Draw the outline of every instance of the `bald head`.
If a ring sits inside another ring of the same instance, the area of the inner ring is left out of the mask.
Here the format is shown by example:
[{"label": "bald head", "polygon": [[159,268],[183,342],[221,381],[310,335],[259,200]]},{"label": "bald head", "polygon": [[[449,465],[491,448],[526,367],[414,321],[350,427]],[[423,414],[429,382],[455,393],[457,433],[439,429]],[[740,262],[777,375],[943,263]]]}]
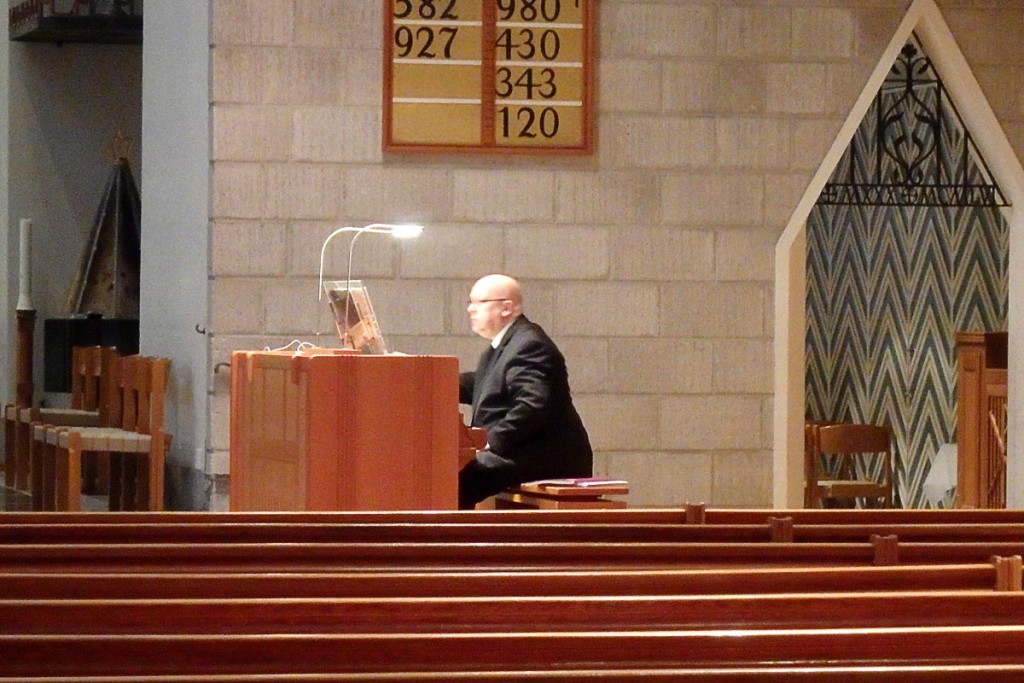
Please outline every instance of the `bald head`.
[{"label": "bald head", "polygon": [[511,277],[503,274],[492,274],[480,278],[475,284],[471,291],[471,298],[475,292],[486,298],[499,298],[508,300],[514,306],[521,311],[522,305],[522,298],[521,287],[518,281]]},{"label": "bald head", "polygon": [[522,296],[520,284],[513,278],[502,274],[492,274],[480,278],[471,289],[467,310],[473,331],[486,339],[493,339],[502,328],[522,314]]}]

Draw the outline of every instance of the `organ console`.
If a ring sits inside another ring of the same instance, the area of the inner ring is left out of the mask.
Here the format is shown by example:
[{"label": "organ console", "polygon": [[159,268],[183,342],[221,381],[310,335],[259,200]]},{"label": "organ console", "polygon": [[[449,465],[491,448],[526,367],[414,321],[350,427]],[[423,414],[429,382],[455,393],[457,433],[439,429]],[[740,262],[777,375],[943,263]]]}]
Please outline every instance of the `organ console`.
[{"label": "organ console", "polygon": [[457,470],[486,440],[481,431],[463,426],[458,407],[458,359],[448,356],[374,355],[335,349],[316,349],[310,352],[278,351],[236,351],[231,357],[230,506],[232,510],[381,510],[457,509]]}]

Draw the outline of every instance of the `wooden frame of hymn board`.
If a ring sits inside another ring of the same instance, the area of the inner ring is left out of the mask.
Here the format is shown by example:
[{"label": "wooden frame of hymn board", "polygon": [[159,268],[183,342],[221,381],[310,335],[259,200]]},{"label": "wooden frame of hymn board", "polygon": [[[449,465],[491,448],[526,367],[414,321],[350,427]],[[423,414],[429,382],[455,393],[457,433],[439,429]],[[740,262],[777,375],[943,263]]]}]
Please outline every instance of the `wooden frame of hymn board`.
[{"label": "wooden frame of hymn board", "polygon": [[596,0],[384,0],[384,31],[383,146],[385,151],[587,155],[593,153]]}]

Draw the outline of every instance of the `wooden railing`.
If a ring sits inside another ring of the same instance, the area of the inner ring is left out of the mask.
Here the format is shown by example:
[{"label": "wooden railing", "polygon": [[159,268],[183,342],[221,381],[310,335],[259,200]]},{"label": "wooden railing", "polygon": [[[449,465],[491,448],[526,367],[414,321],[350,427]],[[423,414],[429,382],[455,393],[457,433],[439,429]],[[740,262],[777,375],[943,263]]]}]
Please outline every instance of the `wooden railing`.
[{"label": "wooden railing", "polygon": [[958,466],[957,503],[958,507],[1001,508],[1006,506],[1007,344],[1007,332],[961,332],[956,335],[958,359],[958,406],[957,439]]}]

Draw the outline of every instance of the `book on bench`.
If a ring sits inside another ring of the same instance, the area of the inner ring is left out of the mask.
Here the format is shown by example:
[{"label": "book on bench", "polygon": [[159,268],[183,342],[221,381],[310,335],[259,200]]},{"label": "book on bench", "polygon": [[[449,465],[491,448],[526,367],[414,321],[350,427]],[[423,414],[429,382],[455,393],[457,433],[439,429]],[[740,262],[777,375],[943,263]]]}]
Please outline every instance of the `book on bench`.
[{"label": "book on bench", "polygon": [[519,488],[525,491],[553,495],[600,496],[605,495],[621,495],[630,493],[627,480],[598,477],[579,477],[577,478],[556,478],[532,481],[521,484]]}]

